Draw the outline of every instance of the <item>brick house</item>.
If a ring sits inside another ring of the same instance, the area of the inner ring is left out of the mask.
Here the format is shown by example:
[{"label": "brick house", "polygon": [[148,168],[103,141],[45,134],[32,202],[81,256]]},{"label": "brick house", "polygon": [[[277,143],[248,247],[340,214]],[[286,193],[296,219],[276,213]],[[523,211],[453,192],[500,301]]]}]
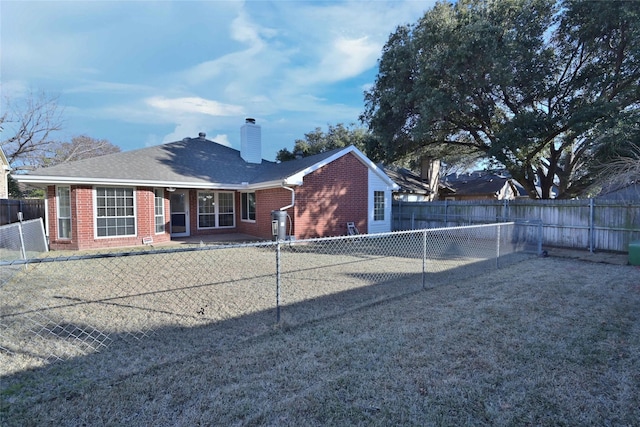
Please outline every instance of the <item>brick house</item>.
[{"label": "brick house", "polygon": [[261,158],[261,127],[252,119],[248,119],[241,129],[241,151],[236,150],[207,139],[205,134],[171,143],[59,165],[16,176],[19,181],[46,188],[47,228],[51,250],[73,250],[133,246],[149,243],[169,242],[173,238],[233,233],[240,233],[264,239],[272,238],[272,211],[286,211],[287,237],[298,239],[342,235],[347,234],[347,222],[354,222],[360,232],[374,233],[391,231],[391,193],[397,187],[389,177],[356,148],[352,146],[282,163],[269,162]]}]

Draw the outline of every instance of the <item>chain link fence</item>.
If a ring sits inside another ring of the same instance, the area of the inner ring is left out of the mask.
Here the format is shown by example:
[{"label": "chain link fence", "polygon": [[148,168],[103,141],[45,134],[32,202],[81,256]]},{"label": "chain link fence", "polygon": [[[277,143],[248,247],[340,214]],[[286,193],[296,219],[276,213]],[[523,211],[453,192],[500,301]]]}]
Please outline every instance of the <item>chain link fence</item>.
[{"label": "chain link fence", "polygon": [[49,251],[42,218],[30,220],[18,222],[6,225],[0,226],[0,260],[11,260],[24,259],[36,257],[40,253]]},{"label": "chain link fence", "polygon": [[294,241],[184,247],[148,248],[116,253],[75,254],[71,256],[44,255],[36,258],[0,261],[0,361],[10,372],[54,360],[75,357],[106,349],[116,341],[135,341],[163,330],[221,325],[231,333],[250,336],[262,333],[276,325],[292,325],[342,314],[347,311],[451,281],[463,283],[487,270],[501,267],[537,253],[538,243],[516,223],[497,224]]}]

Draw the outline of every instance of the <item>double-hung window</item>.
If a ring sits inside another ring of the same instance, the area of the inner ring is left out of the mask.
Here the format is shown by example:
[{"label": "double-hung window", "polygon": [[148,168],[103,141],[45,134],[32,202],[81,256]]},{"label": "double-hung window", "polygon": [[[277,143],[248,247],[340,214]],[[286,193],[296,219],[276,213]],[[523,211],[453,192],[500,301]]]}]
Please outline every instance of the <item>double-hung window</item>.
[{"label": "double-hung window", "polygon": [[96,235],[99,237],[124,236],[136,236],[136,220],[135,213],[134,192],[134,188],[118,187],[96,187],[95,191],[96,195]]},{"label": "double-hung window", "polygon": [[235,226],[235,213],[234,192],[222,192],[202,191],[198,193],[198,228],[202,229],[209,228],[229,228]]},{"label": "double-hung window", "polygon": [[374,191],[374,221],[384,221],[385,217],[385,195],[384,191]]},{"label": "double-hung window", "polygon": [[241,193],[241,219],[244,221],[256,221],[256,197],[255,193]]},{"label": "double-hung window", "polygon": [[58,234],[58,238],[63,239],[71,239],[71,210],[70,191],[70,187],[66,186],[59,186],[57,189],[57,202]]},{"label": "double-hung window", "polygon": [[154,210],[155,230],[156,234],[165,233],[165,225],[164,202],[164,190],[161,188],[155,188],[154,191]]}]

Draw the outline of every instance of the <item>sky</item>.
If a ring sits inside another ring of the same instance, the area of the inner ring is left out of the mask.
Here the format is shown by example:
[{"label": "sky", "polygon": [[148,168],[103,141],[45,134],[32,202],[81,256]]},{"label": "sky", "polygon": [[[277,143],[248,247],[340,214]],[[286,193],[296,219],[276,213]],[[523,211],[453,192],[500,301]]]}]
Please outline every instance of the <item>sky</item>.
[{"label": "sky", "polygon": [[319,127],[326,132],[329,124],[361,125],[358,118],[364,110],[364,91],[374,83],[383,46],[397,26],[416,23],[432,5],[435,0],[321,1],[133,1],[60,1],[0,0],[0,95],[15,101],[22,99],[30,92],[57,96],[65,121],[57,139],[68,141],[79,134],[106,140],[126,151],[176,141],[206,132],[207,138],[240,150],[240,128],[249,116],[261,126],[263,159],[274,160],[279,149],[292,149],[296,140]]}]

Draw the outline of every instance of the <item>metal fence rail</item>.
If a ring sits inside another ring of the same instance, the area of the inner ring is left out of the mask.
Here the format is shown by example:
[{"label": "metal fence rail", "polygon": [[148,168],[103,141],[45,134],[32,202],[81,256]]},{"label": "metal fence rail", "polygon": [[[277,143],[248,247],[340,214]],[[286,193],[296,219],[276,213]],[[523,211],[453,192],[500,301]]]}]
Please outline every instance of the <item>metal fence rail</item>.
[{"label": "metal fence rail", "polygon": [[102,350],[119,340],[138,339],[168,328],[196,327],[217,323],[234,324],[239,334],[258,334],[278,324],[294,324],[335,315],[383,300],[452,281],[464,282],[475,275],[516,261],[537,252],[538,244],[516,223],[498,224],[283,242],[266,242],[236,245],[183,247],[55,257],[50,255],[22,260],[0,261],[0,362],[10,370],[18,370],[47,360],[64,359]]}]

